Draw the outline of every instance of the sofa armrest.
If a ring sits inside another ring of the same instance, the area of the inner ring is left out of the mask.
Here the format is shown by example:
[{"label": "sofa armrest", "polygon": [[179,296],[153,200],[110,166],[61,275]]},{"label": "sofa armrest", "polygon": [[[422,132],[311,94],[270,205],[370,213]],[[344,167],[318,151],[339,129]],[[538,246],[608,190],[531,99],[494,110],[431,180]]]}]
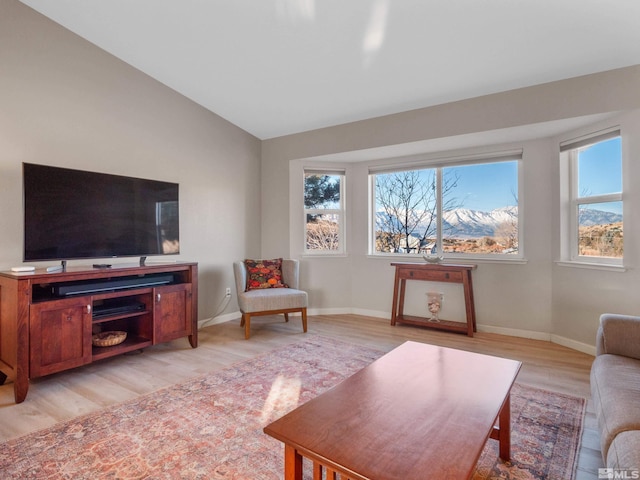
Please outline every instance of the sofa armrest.
[{"label": "sofa armrest", "polygon": [[640,317],[636,316],[612,314],[607,313],[600,316],[600,326],[597,333],[596,350],[596,355],[605,354],[615,354],[633,358],[640,359]]}]

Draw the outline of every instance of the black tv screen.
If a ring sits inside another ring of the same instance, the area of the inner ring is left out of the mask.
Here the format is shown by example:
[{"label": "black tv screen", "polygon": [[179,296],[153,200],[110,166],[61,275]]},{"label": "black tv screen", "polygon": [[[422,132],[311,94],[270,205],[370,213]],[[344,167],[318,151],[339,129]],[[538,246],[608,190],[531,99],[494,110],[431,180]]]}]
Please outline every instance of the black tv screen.
[{"label": "black tv screen", "polygon": [[24,261],[65,260],[179,254],[179,185],[173,183],[27,163],[23,163],[24,247]]}]

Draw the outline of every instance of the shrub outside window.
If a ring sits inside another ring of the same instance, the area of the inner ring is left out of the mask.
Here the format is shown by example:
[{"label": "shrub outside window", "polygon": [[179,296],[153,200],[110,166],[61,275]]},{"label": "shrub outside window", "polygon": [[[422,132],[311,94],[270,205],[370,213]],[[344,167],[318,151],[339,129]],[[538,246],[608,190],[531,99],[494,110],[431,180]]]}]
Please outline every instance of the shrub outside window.
[{"label": "shrub outside window", "polygon": [[344,172],[305,170],[304,175],[304,197],[305,253],[312,254],[339,254],[344,253],[345,236],[344,231]]},{"label": "shrub outside window", "polygon": [[569,199],[567,203],[569,228],[565,240],[565,257],[572,261],[592,263],[622,264],[624,250],[623,243],[622,153],[620,131],[616,129],[561,144],[562,155],[568,163]]},{"label": "shrub outside window", "polygon": [[521,151],[465,163],[447,164],[436,166],[415,167],[410,169],[370,171],[372,190],[373,221],[372,254],[399,254],[459,256],[484,256],[513,258],[522,255],[518,225],[518,172]]}]

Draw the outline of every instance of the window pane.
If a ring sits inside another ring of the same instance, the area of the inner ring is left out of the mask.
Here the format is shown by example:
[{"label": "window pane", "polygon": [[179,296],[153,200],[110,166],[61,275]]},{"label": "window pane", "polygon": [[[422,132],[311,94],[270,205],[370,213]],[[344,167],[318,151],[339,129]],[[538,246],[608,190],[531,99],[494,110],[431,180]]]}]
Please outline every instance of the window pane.
[{"label": "window pane", "polygon": [[594,204],[584,204],[578,206],[578,218],[579,242],[578,253],[582,256],[623,258],[623,232],[622,201]]},{"label": "window pane", "polygon": [[518,161],[513,161],[478,164],[443,168],[443,197],[443,251],[448,252],[477,254],[518,254]]},{"label": "window pane", "polygon": [[306,246],[307,250],[312,250],[339,251],[339,214],[306,214]]},{"label": "window pane", "polygon": [[416,253],[423,252],[430,248],[435,240],[436,234],[436,169],[426,169],[380,174],[375,175],[375,252],[408,253]]},{"label": "window pane", "polygon": [[306,209],[340,209],[340,175],[305,174],[305,179],[304,200]]},{"label": "window pane", "polygon": [[621,154],[621,140],[619,136],[587,147],[578,151],[578,197],[585,197],[605,194],[618,193],[622,191]]}]

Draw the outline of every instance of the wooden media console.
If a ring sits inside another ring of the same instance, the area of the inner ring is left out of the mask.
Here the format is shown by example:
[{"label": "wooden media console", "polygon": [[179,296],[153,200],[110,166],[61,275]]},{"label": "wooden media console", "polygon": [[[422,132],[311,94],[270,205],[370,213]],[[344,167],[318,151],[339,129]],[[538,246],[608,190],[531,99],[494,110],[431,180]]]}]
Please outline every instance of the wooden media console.
[{"label": "wooden media console", "polygon": [[[66,370],[106,358],[187,336],[192,347],[197,348],[197,263],[172,263],[134,266],[114,264],[111,268],[71,267],[55,272],[38,269],[32,272],[0,272],[0,372],[14,382],[14,392],[16,404],[25,401],[30,379]],[[101,347],[92,345],[92,334],[101,331],[125,331],[127,335],[125,342],[112,346]]]}]

